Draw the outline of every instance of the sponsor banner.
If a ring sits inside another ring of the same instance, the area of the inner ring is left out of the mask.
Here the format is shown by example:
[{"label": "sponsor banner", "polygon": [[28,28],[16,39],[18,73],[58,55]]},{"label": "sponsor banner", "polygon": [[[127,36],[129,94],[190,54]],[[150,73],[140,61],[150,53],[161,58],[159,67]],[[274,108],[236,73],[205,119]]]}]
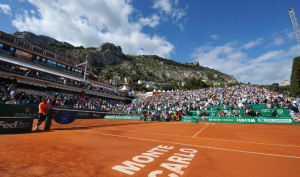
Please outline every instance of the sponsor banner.
[{"label": "sponsor banner", "polygon": [[116,116],[112,115],[107,115],[106,114],[105,119],[115,119]]},{"label": "sponsor banner", "polygon": [[5,104],[1,104],[0,108],[1,116],[16,117],[32,117],[37,119],[38,115],[38,106],[24,105],[19,105]]},{"label": "sponsor banner", "polygon": [[29,132],[32,130],[33,118],[31,117],[0,117],[0,133],[16,133],[25,132]]},{"label": "sponsor banner", "polygon": [[[126,116],[128,115],[123,116],[109,115],[105,115],[104,119],[114,119],[129,120],[139,120],[142,118],[139,116]],[[149,120],[151,120],[150,118]]]},{"label": "sponsor banner", "polygon": [[227,123],[258,123],[257,119],[253,117],[254,118],[244,117],[208,117],[207,120],[207,122],[212,122]]},{"label": "sponsor banner", "polygon": [[207,120],[207,122],[212,122],[227,123],[236,123],[236,122],[235,118],[231,118],[221,117],[208,117]]},{"label": "sponsor banner", "polygon": [[262,124],[295,124],[294,120],[291,118],[285,117],[287,118],[272,118],[254,117],[207,117],[207,122],[227,123],[245,123]]},{"label": "sponsor banner", "polygon": [[197,119],[189,119],[191,118],[185,119],[187,118],[182,118],[181,122],[195,123],[197,123]]},{"label": "sponsor banner", "polygon": [[275,119],[269,118],[258,118],[258,123],[263,124],[295,124],[293,119],[291,118],[278,118],[280,119],[273,118]]},{"label": "sponsor banner", "polygon": [[[289,116],[289,109],[274,108],[274,109],[276,112],[278,116],[282,117]],[[257,110],[261,113],[262,116],[265,116],[270,117],[272,114],[272,110],[273,108],[260,109],[255,109],[254,107],[254,113]],[[210,117],[213,112],[216,114],[214,115],[216,115],[222,111],[220,110],[211,110],[209,109],[205,111]],[[197,111],[195,110],[192,111],[191,110],[189,116],[197,116]],[[233,110],[223,110],[226,115],[229,111],[230,111],[233,116],[234,114]],[[244,115],[244,110],[242,109],[240,110],[239,111],[239,115]],[[202,116],[203,111],[201,109],[200,113]],[[221,107],[220,109],[222,109]]]},{"label": "sponsor banner", "polygon": [[75,121],[75,117],[76,119],[75,115],[69,112],[60,112],[54,116],[54,119],[57,123],[62,124],[69,124]]},{"label": "sponsor banner", "polygon": [[[38,117],[38,106],[26,105],[5,104],[4,104],[1,104],[0,108],[1,116],[14,117],[32,117],[35,119],[39,118]],[[81,113],[79,109],[77,113],[77,111],[73,111],[71,112],[75,115],[76,119],[80,119],[97,118],[105,118],[103,117],[109,113],[102,113],[106,111],[99,111],[99,113],[96,111],[93,112],[95,113],[83,112],[84,111],[83,109]],[[53,112],[55,113],[54,114],[61,112],[57,110]],[[70,110],[76,110],[74,109],[69,109]],[[66,111],[68,112],[68,109],[65,110]]]}]

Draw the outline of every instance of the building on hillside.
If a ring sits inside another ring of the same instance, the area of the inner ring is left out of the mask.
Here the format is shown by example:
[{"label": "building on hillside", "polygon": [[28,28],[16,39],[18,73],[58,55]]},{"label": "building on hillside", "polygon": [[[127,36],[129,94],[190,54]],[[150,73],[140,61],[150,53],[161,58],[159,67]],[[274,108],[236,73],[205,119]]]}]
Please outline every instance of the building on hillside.
[{"label": "building on hillside", "polygon": [[147,83],[147,81],[138,80],[138,84],[141,84],[146,85]]},{"label": "building on hillside", "polygon": [[117,85],[118,81],[115,79],[110,79],[110,84],[114,86]]},{"label": "building on hillside", "polygon": [[280,85],[281,86],[285,86],[289,85],[289,84],[288,80],[284,80]]},{"label": "building on hillside", "polygon": [[198,63],[199,65],[199,60],[197,59],[196,58],[193,62],[194,66],[195,65]]},{"label": "building on hillside", "polygon": [[153,88],[154,87],[153,82],[147,82],[146,87],[147,88],[152,87]]},{"label": "building on hillside", "polygon": [[113,79],[120,81],[120,76],[116,75],[113,75]]},{"label": "building on hillside", "polygon": [[235,84],[237,82],[234,80],[229,80],[228,83]]},{"label": "building on hillside", "polygon": [[112,75],[118,75],[120,73],[115,72],[111,72]]},{"label": "building on hillside", "polygon": [[133,81],[131,77],[125,77],[124,80],[125,83],[131,83],[129,82],[133,83]]}]

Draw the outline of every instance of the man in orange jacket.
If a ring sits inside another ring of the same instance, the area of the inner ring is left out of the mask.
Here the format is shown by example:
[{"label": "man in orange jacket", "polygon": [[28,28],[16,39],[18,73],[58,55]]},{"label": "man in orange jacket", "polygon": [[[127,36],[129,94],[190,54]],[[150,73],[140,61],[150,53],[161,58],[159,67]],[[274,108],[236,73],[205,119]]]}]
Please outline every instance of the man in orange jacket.
[{"label": "man in orange jacket", "polygon": [[39,131],[40,129],[39,130],[39,125],[40,125],[45,121],[48,110],[48,108],[53,107],[47,102],[46,97],[45,99],[43,96],[42,101],[39,105],[38,120],[37,124],[34,130]]}]

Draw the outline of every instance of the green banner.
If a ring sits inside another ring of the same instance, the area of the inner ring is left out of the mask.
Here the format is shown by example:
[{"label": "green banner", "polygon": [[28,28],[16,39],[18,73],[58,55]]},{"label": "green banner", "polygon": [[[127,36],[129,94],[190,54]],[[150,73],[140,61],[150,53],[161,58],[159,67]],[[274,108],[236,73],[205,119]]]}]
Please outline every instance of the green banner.
[{"label": "green banner", "polygon": [[261,124],[295,124],[294,120],[291,118],[282,118],[278,119],[274,118],[275,119],[269,118],[258,118],[258,122]]},{"label": "green banner", "polygon": [[244,123],[261,124],[295,124],[294,120],[293,119],[288,117],[284,118],[273,118],[255,117],[207,117],[207,122],[227,123]]},{"label": "green banner", "polygon": [[[126,116],[128,115],[123,116],[111,115],[107,115],[103,118],[106,119],[114,119],[129,120],[140,120],[141,117],[139,116]],[[151,120],[150,118],[149,120]]]},{"label": "green banner", "polygon": [[33,118],[31,117],[0,117],[0,132],[1,134],[10,133],[30,132],[32,130]]},{"label": "green banner", "polygon": [[37,118],[38,116],[38,106],[24,105],[6,104],[1,104],[0,106],[0,110],[1,116],[18,117],[30,117]]},{"label": "green banner", "polygon": [[181,119],[181,122],[196,123],[197,123],[197,119],[183,119],[185,118]]},{"label": "green banner", "polygon": [[[289,109],[274,108],[274,110],[276,111],[276,115],[280,117],[289,117]],[[272,114],[272,110],[273,108],[268,108],[264,109],[257,109],[261,114],[263,116],[270,117]],[[209,116],[211,116],[213,112],[217,115],[222,111],[220,110],[211,110],[209,109],[205,111],[208,115]],[[197,116],[197,110],[193,110],[192,112],[191,110],[189,116]],[[226,115],[229,112],[231,112],[231,115],[234,115],[234,110],[223,110]],[[242,109],[239,110],[239,115],[245,116],[244,115],[244,110]],[[202,116],[203,111],[201,109],[200,113]],[[254,112],[256,112],[256,109],[254,109]]]},{"label": "green banner", "polygon": [[181,120],[181,122],[197,123],[197,117],[193,116],[183,116]]}]

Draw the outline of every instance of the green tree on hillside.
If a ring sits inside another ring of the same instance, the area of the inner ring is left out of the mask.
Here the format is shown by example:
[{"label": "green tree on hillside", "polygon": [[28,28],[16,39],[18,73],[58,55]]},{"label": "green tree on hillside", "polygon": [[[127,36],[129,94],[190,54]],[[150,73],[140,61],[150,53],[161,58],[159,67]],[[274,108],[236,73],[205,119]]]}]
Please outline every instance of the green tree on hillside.
[{"label": "green tree on hillside", "polygon": [[291,83],[290,82],[291,88],[290,86],[291,91],[291,95],[294,96],[299,96],[300,94],[300,56],[296,57],[295,57],[293,61],[292,70],[290,81]]},{"label": "green tree on hillside", "polygon": [[193,77],[193,78],[188,79],[185,83],[184,88],[189,90],[194,89],[198,89],[207,87],[207,84],[200,79],[197,79]]}]

